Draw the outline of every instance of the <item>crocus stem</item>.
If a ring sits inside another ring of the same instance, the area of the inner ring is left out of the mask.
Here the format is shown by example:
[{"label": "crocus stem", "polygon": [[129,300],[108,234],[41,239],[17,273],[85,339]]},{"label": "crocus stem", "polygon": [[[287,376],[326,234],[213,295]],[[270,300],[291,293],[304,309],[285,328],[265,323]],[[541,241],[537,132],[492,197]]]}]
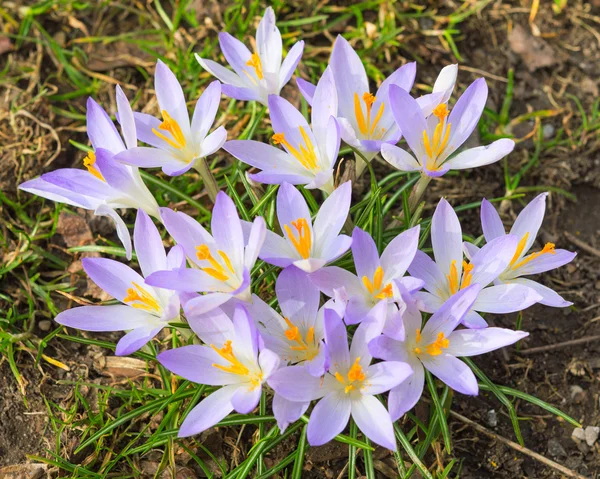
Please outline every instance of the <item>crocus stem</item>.
[{"label": "crocus stem", "polygon": [[355,152],[355,163],[356,179],[360,178],[362,174],[374,157],[375,153],[364,154],[359,152],[353,148],[352,148]]},{"label": "crocus stem", "polygon": [[217,182],[209,168],[208,164],[205,158],[201,158],[195,161],[194,167],[201,177],[203,181],[210,199],[214,203],[216,199],[219,189]]}]

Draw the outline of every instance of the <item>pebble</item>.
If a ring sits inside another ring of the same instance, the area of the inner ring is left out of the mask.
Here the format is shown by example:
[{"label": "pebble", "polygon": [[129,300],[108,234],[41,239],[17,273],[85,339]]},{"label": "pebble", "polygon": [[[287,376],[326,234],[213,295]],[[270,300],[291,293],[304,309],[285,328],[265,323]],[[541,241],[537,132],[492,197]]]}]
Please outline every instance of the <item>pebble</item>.
[{"label": "pebble", "polygon": [[584,393],[584,391],[580,386],[576,385],[572,385],[571,387],[570,385],[570,394],[571,400],[575,399],[575,398],[583,393]]},{"label": "pebble", "polygon": [[553,125],[549,124],[545,124],[543,127],[542,131],[544,140],[545,139],[549,139],[553,137],[554,135],[555,129]]},{"label": "pebble", "polygon": [[600,427],[588,426],[585,430],[585,438],[586,442],[590,447],[593,446],[596,441],[597,441],[600,434]]},{"label": "pebble", "polygon": [[571,436],[573,440],[577,442],[581,441],[585,441],[585,432],[583,428],[578,428],[573,429],[572,436]]},{"label": "pebble", "polygon": [[553,438],[548,441],[547,451],[548,449],[548,454],[554,457],[567,456],[567,454],[565,450],[561,444],[557,439]]},{"label": "pebble", "polygon": [[38,322],[38,326],[40,330],[46,332],[50,330],[52,325],[50,320],[43,320]]},{"label": "pebble", "polygon": [[498,423],[497,412],[493,409],[492,409],[487,412],[486,416],[486,420],[487,424],[491,427],[496,427]]}]

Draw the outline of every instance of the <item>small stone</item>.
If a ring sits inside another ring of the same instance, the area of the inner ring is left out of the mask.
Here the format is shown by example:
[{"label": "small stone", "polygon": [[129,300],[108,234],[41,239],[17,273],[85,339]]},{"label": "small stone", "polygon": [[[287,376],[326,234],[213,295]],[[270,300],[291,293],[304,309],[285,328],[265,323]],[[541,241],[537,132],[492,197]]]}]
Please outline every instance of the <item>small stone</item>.
[{"label": "small stone", "polygon": [[585,440],[586,442],[590,447],[594,445],[594,444],[597,440],[600,434],[600,427],[591,426],[587,426],[585,430]]},{"label": "small stone", "polygon": [[553,438],[548,441],[547,451],[548,449],[548,454],[554,457],[568,456],[565,450],[561,444],[557,439]]},{"label": "small stone", "polygon": [[570,385],[570,396],[571,400],[574,400],[579,398],[584,392],[584,391],[580,386],[576,385],[572,385],[571,387]]},{"label": "small stone", "polygon": [[555,130],[554,126],[548,123],[544,125],[542,130],[544,139],[549,139],[553,137],[554,135]]},{"label": "small stone", "polygon": [[576,442],[586,441],[586,437],[584,429],[578,427],[573,430],[571,438]]},{"label": "small stone", "polygon": [[50,331],[52,325],[51,321],[47,320],[40,320],[38,324],[40,330],[45,332]]},{"label": "small stone", "polygon": [[497,412],[493,409],[487,412],[486,416],[486,420],[487,424],[491,427],[496,427],[498,423]]}]

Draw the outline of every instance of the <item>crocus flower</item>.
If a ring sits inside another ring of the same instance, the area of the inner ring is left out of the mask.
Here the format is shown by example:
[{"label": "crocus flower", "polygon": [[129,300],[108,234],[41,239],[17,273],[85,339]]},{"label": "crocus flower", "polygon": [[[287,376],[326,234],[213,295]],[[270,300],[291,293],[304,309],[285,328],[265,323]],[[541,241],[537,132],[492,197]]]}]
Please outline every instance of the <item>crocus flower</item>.
[{"label": "crocus flower", "polygon": [[[518,216],[509,233],[516,236],[519,242],[515,253],[506,269],[495,280],[496,284],[520,284],[533,289],[542,296],[540,303],[548,306],[561,307],[569,307],[572,303],[564,300],[560,295],[551,289],[535,281],[522,277],[530,275],[542,273],[562,266],[572,261],[577,253],[561,249],[555,249],[554,243],[546,243],[542,249],[534,252],[530,252],[544,217],[547,193],[542,193],[526,206]],[[505,236],[505,229],[497,212],[491,203],[484,199],[481,208],[481,218],[483,230],[486,241],[492,241],[497,238]],[[479,248],[469,243],[464,243],[468,254],[476,254]]]},{"label": "crocus flower", "polygon": [[168,369],[186,379],[196,383],[222,387],[201,401],[185,418],[178,433],[178,437],[186,437],[197,434],[215,425],[234,410],[242,414],[247,414],[257,407],[261,394],[262,386],[279,364],[279,357],[270,350],[263,348],[257,329],[243,306],[239,303],[234,310],[233,321],[221,314],[222,323],[221,328],[223,340],[205,345],[191,345],[168,350],[158,355],[157,360]]},{"label": "crocus flower", "polygon": [[250,272],[256,261],[258,252],[263,243],[266,227],[263,217],[257,217],[251,225],[248,241],[244,240],[241,223],[234,202],[223,192],[219,192],[212,214],[211,225],[212,236],[196,221],[186,214],[161,207],[161,215],[163,222],[169,233],[177,243],[181,245],[193,267],[170,271],[161,271],[150,276],[147,280],[149,284],[183,292],[199,292],[208,293],[189,300],[185,303],[186,314],[194,309],[194,314],[201,314],[221,305],[234,298],[246,301],[251,300],[250,285]]},{"label": "crocus flower", "polygon": [[182,267],[185,262],[185,257],[181,247],[176,246],[166,255],[159,231],[148,215],[138,209],[134,232],[134,244],[142,275],[120,262],[104,258],[83,258],[82,265],[89,277],[101,288],[123,304],[102,306],[82,306],[61,312],[55,319],[59,324],[86,331],[130,331],[117,342],[116,355],[127,355],[136,351],[149,341],[170,322],[179,320],[180,304],[177,293],[168,290],[152,287],[144,279],[154,272]]},{"label": "crocus flower", "polygon": [[360,430],[375,443],[392,450],[396,450],[396,444],[393,426],[389,413],[375,395],[380,394],[398,385],[412,374],[412,370],[406,363],[393,361],[371,365],[372,357],[368,349],[368,343],[382,332],[383,318],[387,304],[380,302],[362,322],[355,333],[349,350],[346,326],[334,310],[326,309],[324,313],[325,337],[330,359],[329,372],[322,378],[317,378],[308,373],[304,366],[290,366],[280,369],[273,374],[268,382],[274,391],[290,401],[303,402],[320,399],[312,411],[307,431],[308,442],[313,446],[321,445],[329,441],[344,430],[351,415]]},{"label": "crocus flower", "polygon": [[86,117],[88,135],[93,148],[84,159],[83,163],[87,170],[68,168],[56,170],[21,184],[20,189],[51,200],[94,211],[95,215],[108,216],[115,222],[118,236],[126,250],[127,258],[131,259],[132,248],[130,235],[126,225],[115,209],[120,208],[140,208],[150,215],[159,218],[158,204],[144,183],[137,168],[123,165],[114,159],[115,154],[136,147],[136,131],[132,110],[126,97],[119,86],[116,86],[116,95],[119,121],[123,132],[124,142],[107,113],[92,99],[88,98]]},{"label": "crocus flower", "polygon": [[[369,161],[378,153],[384,143],[396,144],[402,135],[394,120],[389,104],[388,93],[390,86],[394,85],[407,91],[411,90],[416,74],[416,63],[412,62],[401,67],[384,80],[374,96],[370,91],[367,75],[363,64],[360,58],[349,43],[342,36],[338,36],[334,44],[329,65],[332,71],[337,91],[339,105],[337,118],[340,126],[342,139],[348,144],[360,151]],[[314,101],[311,85],[307,82],[299,81],[300,89],[310,103]],[[365,165],[361,160],[359,168],[361,172]]]},{"label": "crocus flower", "polygon": [[183,174],[193,167],[198,168],[198,161],[214,153],[222,147],[228,137],[225,128],[221,126],[208,135],[208,133],[214,122],[219,105],[221,90],[219,81],[212,82],[198,99],[191,122],[182,88],[172,71],[159,59],[155,72],[155,90],[162,117],[162,121],[150,115],[135,112],[135,120],[138,139],[152,146],[132,148],[117,155],[118,161],[141,167],[162,167],[162,171],[167,175],[176,176]]},{"label": "crocus flower", "polygon": [[281,89],[289,81],[303,53],[304,41],[295,43],[282,63],[282,41],[280,32],[276,25],[275,13],[269,6],[259,24],[256,35],[256,50],[252,54],[243,43],[228,33],[224,32],[219,33],[219,42],[225,58],[234,71],[228,69],[211,60],[205,59],[196,54],[196,59],[204,69],[223,82],[222,90],[225,95],[238,100],[255,100],[265,105],[270,94],[279,95]]},{"label": "crocus flower", "polygon": [[284,268],[292,264],[307,273],[311,273],[344,254],[350,247],[352,241],[350,237],[339,234],[346,220],[349,210],[351,198],[351,182],[346,182],[338,187],[323,203],[317,214],[313,224],[308,206],[301,193],[293,186],[287,183],[282,184],[277,195],[277,216],[283,231],[283,237],[273,232],[267,230],[264,243],[258,256],[265,262]]},{"label": "crocus flower", "polygon": [[479,291],[479,285],[473,285],[452,296],[422,327],[420,316],[404,316],[406,336],[405,341],[399,341],[383,334],[372,340],[368,346],[372,355],[385,361],[401,361],[409,364],[415,373],[407,380],[390,390],[388,401],[388,406],[391,419],[395,421],[415,406],[422,394],[426,369],[454,390],[467,395],[478,395],[478,386],[476,378],[470,368],[456,357],[467,357],[486,353],[514,343],[529,334],[525,332],[492,327],[480,330],[456,330],[466,313],[471,309]]},{"label": "crocus flower", "polygon": [[437,311],[447,299],[468,286],[476,284],[481,288],[471,310],[464,317],[463,324],[470,328],[483,328],[488,324],[478,312],[497,313],[508,313],[522,310],[541,300],[541,296],[532,289],[522,284],[503,284],[486,287],[491,283],[507,268],[516,251],[518,240],[515,235],[506,235],[492,240],[474,255],[469,263],[463,260],[462,230],[457,215],[446,200],[441,199],[432,217],[431,238],[435,262],[421,251],[417,251],[413,262],[408,269],[411,275],[424,281],[426,292],[418,292],[417,296],[421,303],[423,310],[430,313]]},{"label": "crocus flower", "polygon": [[418,247],[419,233],[418,225],[402,233],[391,241],[380,257],[375,242],[369,234],[359,228],[355,228],[352,235],[352,251],[357,274],[335,266],[325,267],[311,274],[310,278],[326,296],[333,297],[336,289],[344,288],[345,293],[348,298],[344,319],[347,324],[355,324],[367,315],[370,310],[380,301],[393,302],[393,281],[402,277],[413,260]]},{"label": "crocus flower", "polygon": [[333,190],[333,168],[337,159],[340,143],[340,135],[338,126],[334,117],[337,113],[337,96],[331,71],[327,69],[318,84],[315,93],[311,115],[312,129],[308,124],[303,115],[286,100],[278,96],[270,95],[268,102],[274,133],[272,139],[275,144],[281,145],[282,149],[261,142],[250,140],[234,140],[226,142],[224,149],[243,162],[263,170],[259,173],[248,175],[255,181],[270,184],[279,184],[283,182],[299,185],[303,185],[307,188],[319,188],[329,193]]},{"label": "crocus flower", "polygon": [[500,139],[488,145],[465,150],[453,156],[459,148],[470,136],[477,124],[485,106],[488,90],[484,79],[480,78],[471,84],[458,100],[450,113],[446,103],[440,102],[433,110],[433,115],[428,118],[421,105],[403,89],[393,85],[389,89],[389,99],[392,113],[413,155],[399,147],[388,145],[382,146],[382,157],[400,171],[419,171],[428,177],[439,177],[451,170],[465,169],[494,163],[510,153],[514,147],[514,141],[507,139]]}]

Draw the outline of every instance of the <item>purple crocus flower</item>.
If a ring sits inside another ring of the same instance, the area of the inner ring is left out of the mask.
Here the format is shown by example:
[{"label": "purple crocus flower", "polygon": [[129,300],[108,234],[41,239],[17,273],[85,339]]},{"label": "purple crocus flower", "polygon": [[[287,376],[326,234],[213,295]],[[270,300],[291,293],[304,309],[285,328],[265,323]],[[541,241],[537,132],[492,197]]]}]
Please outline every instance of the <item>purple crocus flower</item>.
[{"label": "purple crocus flower", "polygon": [[471,168],[490,164],[499,160],[511,152],[514,147],[514,141],[507,139],[500,139],[488,145],[465,150],[453,156],[459,148],[469,137],[476,126],[483,111],[487,99],[488,91],[484,78],[480,78],[471,84],[457,102],[451,112],[443,101],[433,108],[432,114],[429,118],[425,110],[431,110],[431,107],[424,108],[402,88],[392,85],[389,90],[389,96],[392,114],[413,154],[413,155],[399,147],[385,144],[382,148],[382,157],[394,167],[402,171],[419,171],[424,175],[431,177],[440,177],[451,169],[456,170]]},{"label": "purple crocus flower", "polygon": [[112,121],[103,108],[91,98],[88,99],[86,117],[88,135],[93,148],[84,159],[83,163],[87,170],[68,168],[56,170],[21,184],[20,189],[51,200],[94,211],[95,215],[108,216],[115,222],[118,236],[125,249],[127,258],[131,260],[132,248],[130,235],[125,223],[115,210],[119,208],[140,208],[150,215],[159,218],[158,204],[144,183],[137,168],[123,165],[114,159],[115,154],[136,147],[136,131],[132,111],[126,96],[118,85],[116,95],[119,121],[123,132],[124,142]]},{"label": "purple crocus flower", "polygon": [[297,185],[303,185],[307,188],[319,188],[330,194],[333,189],[333,168],[337,159],[340,143],[340,133],[335,117],[338,107],[335,86],[329,67],[323,75],[316,88],[311,115],[312,129],[308,124],[303,115],[286,100],[276,95],[270,95],[268,102],[274,132],[273,139],[274,143],[282,146],[284,150],[261,142],[250,140],[233,140],[226,143],[223,148],[242,162],[264,170],[260,173],[248,175],[255,181],[270,184],[278,184],[285,182]]},{"label": "purple crocus flower", "polygon": [[351,198],[351,183],[348,181],[337,188],[323,203],[317,214],[313,224],[308,206],[301,193],[293,186],[287,183],[282,184],[277,195],[277,216],[283,231],[283,237],[273,232],[267,230],[264,243],[258,256],[265,262],[284,268],[293,265],[307,273],[311,273],[340,257],[349,249],[352,241],[350,237],[339,234],[348,216]]},{"label": "purple crocus flower", "polygon": [[370,235],[359,228],[355,228],[352,235],[352,251],[357,275],[336,266],[325,267],[311,274],[310,278],[326,296],[334,297],[335,291],[343,288],[348,299],[344,319],[347,324],[355,324],[367,315],[370,310],[380,301],[393,302],[393,281],[402,277],[413,260],[418,247],[419,233],[418,225],[402,233],[391,241],[380,257],[375,243]]},{"label": "purple crocus flower", "polygon": [[188,259],[193,267],[170,271],[161,271],[150,276],[147,280],[149,284],[183,292],[202,292],[207,294],[188,300],[185,305],[186,314],[201,314],[222,305],[234,297],[247,302],[251,299],[250,286],[250,272],[256,261],[258,252],[263,244],[266,230],[264,219],[258,216],[251,225],[248,240],[244,240],[241,223],[234,202],[223,192],[219,191],[212,214],[211,225],[212,236],[196,221],[182,212],[175,212],[168,208],[161,208],[161,217],[166,228],[175,241],[182,246]]},{"label": "purple crocus flower", "polygon": [[[553,290],[535,281],[521,277],[545,272],[562,266],[572,261],[577,253],[561,249],[555,249],[554,243],[546,243],[541,250],[529,253],[532,247],[544,217],[547,193],[542,193],[529,203],[518,216],[509,233],[517,237],[519,242],[515,253],[506,269],[495,280],[495,284],[520,284],[533,289],[542,296],[540,303],[548,306],[559,307],[566,307],[573,304],[565,300]],[[505,235],[505,229],[497,212],[491,203],[484,198],[481,208],[481,219],[485,239],[489,242]],[[464,243],[467,255],[476,255],[479,248],[469,243]]]},{"label": "purple crocus flower", "polygon": [[351,415],[359,429],[372,441],[388,449],[395,450],[396,446],[393,425],[387,410],[375,396],[389,390],[408,378],[412,373],[412,369],[406,363],[393,361],[371,365],[372,356],[368,349],[368,343],[381,334],[387,304],[380,302],[362,322],[355,332],[350,350],[348,346],[347,330],[342,320],[334,310],[326,309],[324,313],[325,337],[330,359],[329,372],[322,378],[317,378],[308,373],[304,366],[288,366],[273,373],[268,382],[275,391],[289,401],[304,402],[320,399],[312,412],[307,431],[308,442],[313,446],[325,444],[343,431]]},{"label": "purple crocus flower", "polygon": [[[378,153],[384,143],[396,144],[402,135],[394,121],[388,98],[388,91],[393,84],[407,91],[411,90],[416,74],[416,63],[412,62],[401,67],[384,80],[377,91],[376,95],[370,93],[368,78],[363,64],[360,58],[349,43],[342,36],[338,36],[334,44],[329,65],[332,71],[337,91],[339,105],[337,118],[340,126],[342,139],[348,144],[360,151],[369,161]],[[310,103],[314,101],[312,84],[300,80],[298,84],[301,91]],[[362,160],[357,164],[357,173],[361,173],[365,166]]]},{"label": "purple crocus flower", "polygon": [[152,287],[144,279],[154,272],[182,267],[185,262],[185,258],[182,248],[176,245],[167,255],[157,228],[145,212],[138,210],[134,232],[135,248],[142,275],[120,262],[104,258],[83,258],[82,265],[89,277],[101,288],[124,304],[101,306],[82,306],[61,312],[55,319],[59,324],[86,331],[129,331],[117,344],[116,355],[127,355],[136,351],[149,341],[171,321],[178,321],[180,313],[180,302],[177,293],[168,290]]},{"label": "purple crocus flower", "polygon": [[138,139],[152,146],[132,148],[117,155],[118,161],[141,167],[162,167],[162,171],[167,175],[176,176],[183,174],[193,167],[198,168],[198,161],[214,153],[222,147],[228,137],[225,128],[221,126],[208,135],[208,133],[214,122],[219,105],[222,85],[217,81],[211,83],[198,99],[191,122],[189,116],[183,91],[173,72],[159,59],[155,72],[155,90],[162,117],[162,121],[150,115],[136,112],[135,119]]},{"label": "purple crocus flower", "polygon": [[281,89],[289,81],[303,53],[304,41],[295,43],[282,63],[282,41],[280,32],[276,25],[275,13],[269,6],[259,24],[256,35],[256,50],[252,54],[243,43],[228,33],[224,32],[219,33],[219,42],[223,53],[227,61],[234,71],[228,69],[211,60],[205,59],[196,54],[196,59],[204,69],[223,82],[222,90],[225,95],[235,99],[248,101],[255,100],[267,106],[268,95],[279,95]]},{"label": "purple crocus flower", "polygon": [[420,315],[404,315],[404,324],[407,339],[399,341],[384,334],[372,340],[369,344],[369,349],[372,355],[385,361],[401,361],[409,364],[415,373],[407,380],[390,390],[388,401],[388,407],[391,418],[394,422],[415,406],[422,394],[426,369],[454,390],[467,395],[478,395],[477,380],[470,368],[456,357],[467,357],[486,353],[514,343],[529,335],[525,332],[492,327],[480,330],[456,330],[467,312],[471,309],[480,289],[478,285],[472,285],[453,296],[422,326]]},{"label": "purple crocus flower", "polygon": [[522,284],[505,284],[489,286],[508,266],[516,251],[518,240],[515,235],[506,235],[492,240],[474,255],[469,263],[463,260],[462,230],[457,215],[445,199],[441,199],[432,217],[431,238],[435,262],[423,252],[417,251],[413,262],[407,270],[412,276],[424,281],[426,292],[418,292],[417,296],[424,311],[432,313],[438,310],[444,302],[459,291],[471,285],[478,284],[481,289],[471,311],[464,316],[463,324],[470,328],[482,328],[488,325],[478,312],[497,313],[508,313],[522,310],[541,300],[541,296],[534,290]]},{"label": "purple crocus flower", "polygon": [[[201,401],[185,418],[178,433],[178,437],[188,437],[199,433],[215,425],[234,410],[242,414],[249,414],[258,404],[262,390],[262,386],[279,364],[279,357],[271,351],[263,347],[258,331],[242,304],[237,304],[232,321],[225,315],[219,314],[221,326],[219,334],[215,334],[210,321],[205,326],[210,329],[210,337],[215,341],[205,345],[190,345],[166,351],[158,355],[157,360],[168,369],[186,379],[196,383],[222,387]],[[196,331],[200,337],[206,337],[201,330],[203,326],[196,323]]]}]

